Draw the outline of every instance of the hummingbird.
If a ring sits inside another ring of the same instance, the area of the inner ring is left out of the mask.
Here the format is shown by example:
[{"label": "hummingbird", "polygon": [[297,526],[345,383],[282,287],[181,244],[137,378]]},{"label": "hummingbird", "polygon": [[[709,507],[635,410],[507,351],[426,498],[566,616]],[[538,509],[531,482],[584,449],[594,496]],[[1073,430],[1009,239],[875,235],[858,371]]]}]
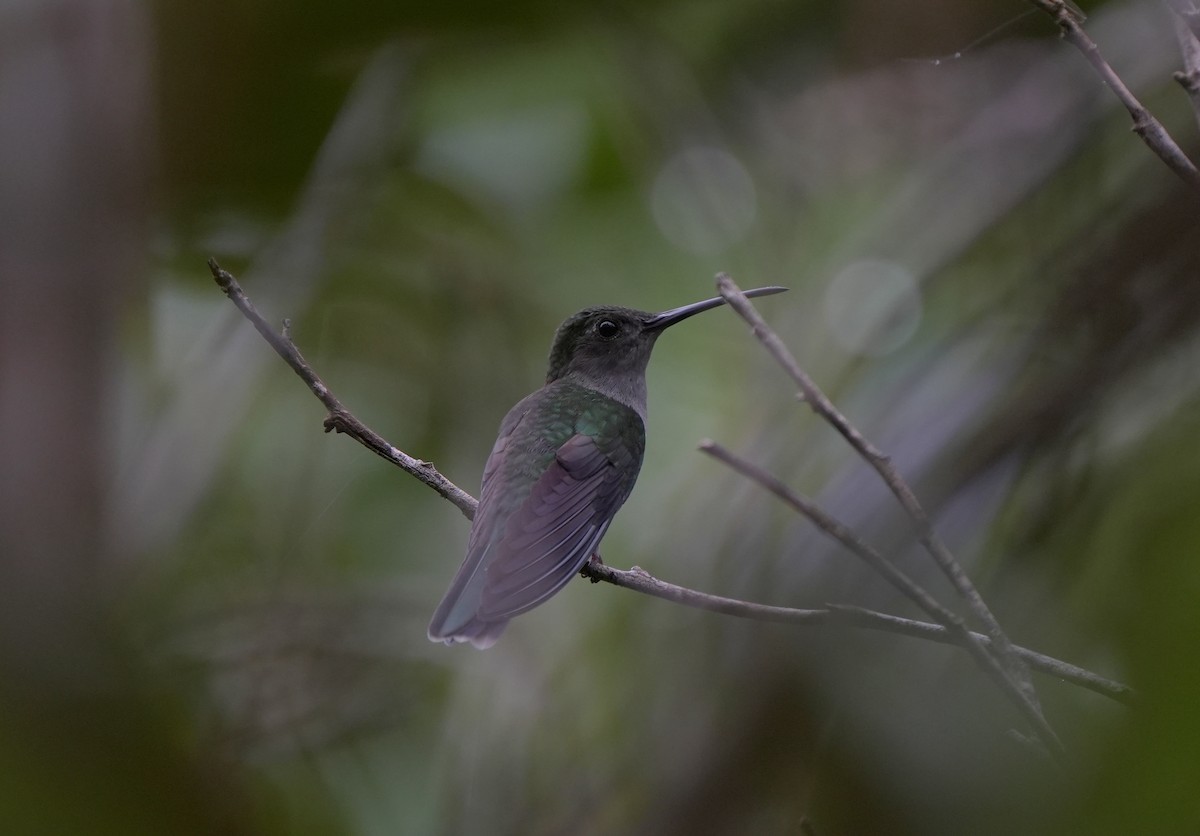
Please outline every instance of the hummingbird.
[{"label": "hummingbird", "polygon": [[[431,620],[427,635],[431,641],[468,642],[480,649],[492,646],[511,619],[543,603],[562,588],[587,563],[634,486],[643,461],[647,404],[646,370],[653,346],[665,328],[725,303],[716,297],[655,314],[618,306],[590,307],[562,322],[552,343],[545,385],[516,404],[504,418],[483,472],[480,500],[471,529],[466,556]],[[772,286],[744,291],[747,298],[780,293],[787,288]]]}]

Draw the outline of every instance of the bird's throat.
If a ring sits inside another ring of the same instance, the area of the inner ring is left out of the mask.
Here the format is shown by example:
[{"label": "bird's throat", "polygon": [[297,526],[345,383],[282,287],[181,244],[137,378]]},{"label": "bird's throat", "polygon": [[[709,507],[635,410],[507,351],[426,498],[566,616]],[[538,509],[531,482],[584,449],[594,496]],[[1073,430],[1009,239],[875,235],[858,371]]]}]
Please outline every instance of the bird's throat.
[{"label": "bird's throat", "polygon": [[580,386],[593,390],[634,410],[645,424],[647,412],[647,392],[646,377],[644,373],[592,375],[580,370],[574,370],[565,375],[566,379]]}]

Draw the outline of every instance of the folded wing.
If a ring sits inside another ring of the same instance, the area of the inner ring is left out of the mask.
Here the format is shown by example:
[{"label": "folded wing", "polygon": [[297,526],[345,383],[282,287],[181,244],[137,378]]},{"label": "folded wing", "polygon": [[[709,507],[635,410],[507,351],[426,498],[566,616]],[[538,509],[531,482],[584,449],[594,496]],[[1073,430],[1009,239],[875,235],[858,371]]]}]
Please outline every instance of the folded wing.
[{"label": "folded wing", "polygon": [[554,461],[535,485],[520,509],[511,517],[502,537],[493,544],[478,617],[485,620],[509,619],[540,604],[555,593],[580,570],[605,533],[617,509],[624,503],[632,486],[633,452],[618,444],[605,451],[594,437],[578,434],[568,439],[556,452]]}]

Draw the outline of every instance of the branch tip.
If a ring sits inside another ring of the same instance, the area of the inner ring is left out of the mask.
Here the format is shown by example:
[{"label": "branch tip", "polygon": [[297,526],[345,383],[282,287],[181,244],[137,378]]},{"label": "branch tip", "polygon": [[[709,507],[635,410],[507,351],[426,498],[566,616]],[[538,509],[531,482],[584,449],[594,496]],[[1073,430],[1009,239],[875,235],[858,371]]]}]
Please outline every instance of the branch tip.
[{"label": "branch tip", "polygon": [[[908,515],[923,546],[973,614],[981,621],[991,642],[982,643],[967,630],[959,616],[943,606],[841,522],[828,515],[807,498],[792,491],[775,476],[719,447],[705,451],[772,493],[844,544],[941,624],[956,634],[961,644],[996,681],[1023,714],[1050,750],[1062,754],[1064,748],[1044,717],[1027,668],[965,571],[938,537],[917,497],[896,467],[843,415],[796,360],[794,355],[727,275],[717,281],[722,295],[750,327],[753,334],[799,388],[811,409],[832,426],[877,473]],[[1062,9],[1062,0],[1045,0]]]},{"label": "branch tip", "polygon": [[228,295],[236,283],[232,275],[221,267],[215,258],[210,257],[207,261],[209,267],[212,275],[219,287]]}]

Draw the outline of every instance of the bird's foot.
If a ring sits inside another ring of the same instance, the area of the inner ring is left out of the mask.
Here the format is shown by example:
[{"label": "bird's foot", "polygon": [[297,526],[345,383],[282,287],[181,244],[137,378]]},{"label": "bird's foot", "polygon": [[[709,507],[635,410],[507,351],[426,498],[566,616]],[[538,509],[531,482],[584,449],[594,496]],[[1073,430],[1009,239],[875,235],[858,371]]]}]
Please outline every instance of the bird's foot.
[{"label": "bird's foot", "polygon": [[594,551],[582,568],[580,574],[588,579],[593,583],[598,583],[601,579],[591,574],[590,570],[594,567],[602,567],[605,565],[599,553]]}]

